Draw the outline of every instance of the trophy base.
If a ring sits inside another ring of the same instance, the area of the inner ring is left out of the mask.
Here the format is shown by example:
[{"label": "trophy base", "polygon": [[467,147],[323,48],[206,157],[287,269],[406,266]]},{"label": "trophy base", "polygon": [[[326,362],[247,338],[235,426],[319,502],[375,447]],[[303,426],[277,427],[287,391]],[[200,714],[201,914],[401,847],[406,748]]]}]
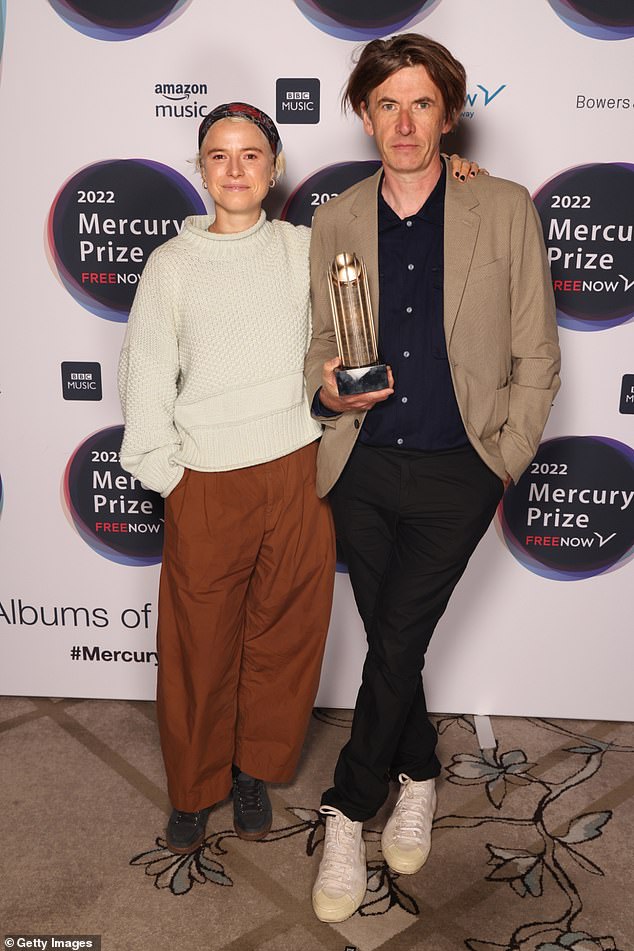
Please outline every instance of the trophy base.
[{"label": "trophy base", "polygon": [[335,373],[339,396],[345,396],[378,391],[389,387],[387,368],[385,364],[374,364],[369,366],[354,368],[336,368]]}]

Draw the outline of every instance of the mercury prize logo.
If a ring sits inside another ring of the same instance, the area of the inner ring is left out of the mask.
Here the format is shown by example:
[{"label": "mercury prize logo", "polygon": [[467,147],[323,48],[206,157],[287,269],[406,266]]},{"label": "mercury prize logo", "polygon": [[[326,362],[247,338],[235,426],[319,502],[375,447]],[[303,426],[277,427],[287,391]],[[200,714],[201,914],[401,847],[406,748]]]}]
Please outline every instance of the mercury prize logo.
[{"label": "mercury prize logo", "polygon": [[63,494],[66,511],[82,539],[96,552],[109,560],[125,565],[146,566],[160,563],[162,553],[164,504],[160,495],[144,488],[136,479],[122,469],[119,460],[119,452],[123,436],[123,426],[117,425],[94,433],[78,446],[68,462],[63,478]]},{"label": "mercury prize logo", "polygon": [[171,167],[145,159],[103,161],[86,167],[73,174],[62,187],[53,202],[48,218],[48,241],[56,271],[65,287],[78,303],[97,316],[113,321],[126,322],[143,267],[150,253],[159,245],[180,232],[185,216],[205,213],[205,204],[193,185]]},{"label": "mercury prize logo", "polygon": [[396,32],[419,21],[429,14],[441,0],[374,0],[370,3],[366,0],[295,0],[297,8],[315,27],[335,37],[350,40],[368,40]]},{"label": "mercury prize logo", "polygon": [[55,11],[67,24],[86,36],[99,40],[116,41],[132,39],[170,24],[192,0],[121,0],[48,0]]},{"label": "mercury prize logo", "polygon": [[281,213],[281,218],[297,225],[311,226],[313,216],[317,208],[358,182],[373,174],[381,166],[379,161],[356,161],[335,164],[319,169],[298,185],[289,198]]},{"label": "mercury prize logo", "polygon": [[540,188],[533,199],[540,215],[552,276],[559,323],[566,328],[584,331],[603,330],[629,321],[634,314],[634,165],[623,163],[607,163],[578,166],[560,173]]},{"label": "mercury prize logo", "polygon": [[576,31],[586,36],[603,40],[615,40],[624,39],[634,36],[634,8],[630,0],[547,0],[553,9],[563,22]]},{"label": "mercury prize logo", "polygon": [[535,458],[517,484],[507,489],[498,511],[503,538],[516,559],[528,569],[544,577],[561,581],[586,579],[620,567],[634,556],[634,449],[613,439],[595,436],[567,436],[542,443]]}]

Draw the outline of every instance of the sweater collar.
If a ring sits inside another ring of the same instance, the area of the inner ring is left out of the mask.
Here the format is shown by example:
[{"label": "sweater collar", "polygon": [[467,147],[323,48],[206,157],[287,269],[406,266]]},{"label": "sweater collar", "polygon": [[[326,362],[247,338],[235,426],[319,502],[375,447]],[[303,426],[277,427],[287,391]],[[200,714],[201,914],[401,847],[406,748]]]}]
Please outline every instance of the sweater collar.
[{"label": "sweater collar", "polygon": [[259,247],[264,247],[270,240],[272,233],[272,224],[266,220],[266,214],[263,209],[258,220],[251,228],[241,232],[229,234],[218,234],[207,231],[209,227],[213,222],[215,217],[207,215],[190,216],[185,219],[183,229],[181,233],[189,242],[205,253],[215,257],[225,257],[245,253],[251,254]]}]

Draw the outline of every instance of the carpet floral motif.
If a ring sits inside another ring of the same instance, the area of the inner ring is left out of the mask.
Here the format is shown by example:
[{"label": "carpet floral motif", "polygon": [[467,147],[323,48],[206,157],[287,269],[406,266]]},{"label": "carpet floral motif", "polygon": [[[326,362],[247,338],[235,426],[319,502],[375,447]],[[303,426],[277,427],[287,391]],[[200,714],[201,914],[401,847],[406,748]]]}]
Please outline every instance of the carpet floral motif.
[{"label": "carpet floral motif", "polygon": [[[526,919],[509,935],[469,937],[464,943],[468,951],[621,951],[612,935],[593,935],[583,928],[583,892],[588,876],[604,876],[604,871],[592,857],[592,841],[602,836],[614,816],[610,810],[569,815],[562,830],[561,805],[567,795],[599,772],[607,756],[634,753],[634,748],[586,737],[549,720],[529,719],[537,729],[553,731],[572,743],[565,747],[567,771],[563,778],[549,779],[539,773],[521,749],[455,753],[445,772],[448,783],[465,786],[482,786],[490,807],[481,815],[437,815],[433,829],[459,830],[462,834],[485,826],[491,828],[491,839],[486,846],[489,873],[484,878],[491,883],[505,883],[527,903]],[[183,895],[197,885],[235,886],[230,873],[230,842],[237,836],[233,829],[211,833],[193,854],[179,857],[167,850],[164,838],[156,838],[155,848],[132,858],[130,865],[143,867],[157,888],[169,890],[172,895]],[[388,867],[380,852],[380,833],[369,829],[364,832],[368,853],[368,889],[358,916],[386,915],[396,906],[414,917],[419,914],[418,903],[402,886],[404,879]],[[304,807],[287,807],[288,823],[271,831],[258,845],[266,846],[290,837],[303,839],[306,856],[312,856],[324,838],[324,819],[317,810]],[[535,795],[527,812],[518,814],[505,802],[511,787],[532,785]],[[474,733],[473,725],[467,716],[439,717],[437,731]],[[504,829],[526,829],[533,848],[509,848],[501,843]],[[338,728],[349,728],[349,719],[335,713],[315,712],[318,720]],[[549,915],[541,907],[540,898],[548,898]],[[557,803],[557,819],[552,815]]]}]

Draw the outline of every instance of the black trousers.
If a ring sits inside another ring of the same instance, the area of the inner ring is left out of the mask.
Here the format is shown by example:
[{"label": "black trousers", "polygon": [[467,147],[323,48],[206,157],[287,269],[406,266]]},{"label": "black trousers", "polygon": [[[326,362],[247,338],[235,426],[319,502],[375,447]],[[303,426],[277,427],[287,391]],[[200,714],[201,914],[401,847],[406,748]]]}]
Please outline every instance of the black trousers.
[{"label": "black trousers", "polygon": [[441,767],[435,754],[437,734],[428,717],[421,676],[426,650],[436,625],[473,552],[488,527],[503,493],[503,481],[485,465],[471,446],[444,452],[408,452],[370,447],[358,442],[330,497],[339,541],[348,564],[355,599],[367,633],[368,649],[355,709],[350,739],[341,752],[335,769],[334,786],[325,792],[321,802],[335,807],[352,820],[362,821],[373,817],[387,797],[390,779],[402,772],[418,782],[438,775]]}]

